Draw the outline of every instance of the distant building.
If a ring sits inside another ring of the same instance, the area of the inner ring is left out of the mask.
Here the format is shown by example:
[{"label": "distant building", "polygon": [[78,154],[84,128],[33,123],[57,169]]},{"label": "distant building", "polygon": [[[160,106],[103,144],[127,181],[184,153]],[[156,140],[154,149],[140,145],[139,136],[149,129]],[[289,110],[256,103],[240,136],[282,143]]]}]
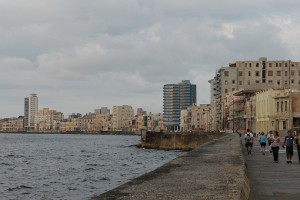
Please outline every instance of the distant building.
[{"label": "distant building", "polygon": [[95,113],[96,115],[103,114],[110,114],[110,109],[109,109],[106,107],[102,107],[99,109],[95,109]]},{"label": "distant building", "polygon": [[55,132],[59,131],[59,126],[61,121],[63,121],[64,117],[62,112],[58,112],[54,110],[50,110],[49,108],[44,108],[41,110],[39,110],[37,115],[35,118],[35,130],[39,132]]},{"label": "distant building", "polygon": [[27,96],[24,100],[24,127],[26,131],[34,131],[35,125],[35,117],[37,116],[38,112],[38,98],[36,94],[30,94],[28,98]]},{"label": "distant building", "polygon": [[186,109],[190,106],[197,103],[196,96],[196,86],[195,84],[191,84],[189,80],[185,80],[180,83],[176,84],[168,84],[164,85],[163,90],[163,119],[165,127],[169,130],[174,131],[178,131],[180,128],[180,113],[182,109]]},{"label": "distant building", "polygon": [[132,124],[132,120],[134,116],[134,111],[130,105],[123,105],[121,106],[113,106],[112,117],[112,125],[113,131],[131,131]]}]

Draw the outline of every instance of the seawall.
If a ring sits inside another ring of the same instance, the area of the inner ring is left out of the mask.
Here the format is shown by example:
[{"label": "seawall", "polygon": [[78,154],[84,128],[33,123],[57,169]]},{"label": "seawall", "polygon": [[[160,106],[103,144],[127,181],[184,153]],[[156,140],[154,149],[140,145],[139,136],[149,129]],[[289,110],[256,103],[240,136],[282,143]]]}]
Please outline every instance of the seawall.
[{"label": "seawall", "polygon": [[225,133],[217,132],[219,133],[207,132],[203,132],[199,133],[195,132],[171,133],[151,132],[147,132],[145,131],[141,133],[141,143],[139,146],[143,148],[152,148],[156,149],[173,150],[191,150],[207,142],[221,137],[225,135]]},{"label": "seawall", "polygon": [[218,139],[208,142],[181,156],[175,159],[155,170],[139,177],[131,181],[112,190],[92,198],[94,200],[110,200],[114,199],[119,200],[155,200],[159,199],[166,200],[171,199],[186,200],[193,199],[197,200],[206,199],[218,199],[222,200],[227,199],[249,199],[250,189],[248,178],[245,173],[245,162],[242,154],[240,138],[237,134],[229,134]]}]

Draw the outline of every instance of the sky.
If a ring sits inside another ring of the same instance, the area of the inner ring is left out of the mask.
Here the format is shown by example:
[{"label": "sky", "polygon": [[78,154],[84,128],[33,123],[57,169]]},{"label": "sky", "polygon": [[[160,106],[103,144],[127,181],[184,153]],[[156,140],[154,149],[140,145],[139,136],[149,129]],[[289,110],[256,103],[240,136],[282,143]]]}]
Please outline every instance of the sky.
[{"label": "sky", "polygon": [[62,112],[67,116],[73,113],[85,114],[103,106],[111,109],[113,105],[130,105],[135,109],[140,107],[149,112],[156,113],[162,112],[163,100],[163,85],[188,80],[197,85],[197,104],[210,103],[210,87],[208,80],[213,78],[217,69],[230,63],[242,60],[257,60],[261,57],[266,57],[270,60],[287,60],[300,61],[300,11],[299,13],[300,1],[296,0],[213,0],[92,0],[0,0],[0,118],[24,115],[24,98],[33,92],[38,95],[40,109],[45,107]]}]

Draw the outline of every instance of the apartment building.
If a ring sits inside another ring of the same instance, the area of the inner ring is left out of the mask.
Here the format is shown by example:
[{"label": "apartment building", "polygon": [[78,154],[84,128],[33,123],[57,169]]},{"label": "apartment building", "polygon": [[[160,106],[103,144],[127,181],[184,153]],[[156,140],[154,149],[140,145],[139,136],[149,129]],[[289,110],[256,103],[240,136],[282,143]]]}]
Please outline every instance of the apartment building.
[{"label": "apartment building", "polygon": [[[270,61],[263,57],[255,61],[239,61],[232,63],[230,63],[228,67],[221,67],[216,73],[215,77],[210,81],[212,94],[211,99],[213,112],[212,110],[214,129],[222,129],[226,128],[226,123],[225,125],[226,118],[224,119],[225,112],[224,105],[224,101],[226,97],[230,92],[239,91],[247,91],[243,93],[245,99],[250,99],[251,93],[262,90],[269,89],[269,88],[278,89],[300,88],[300,63],[289,60],[280,60]],[[246,126],[250,126],[249,124],[252,120],[253,115],[246,121]]]},{"label": "apartment building", "polygon": [[130,105],[124,105],[120,106],[113,106],[112,117],[112,127],[113,131],[130,131],[131,129],[132,124],[132,120],[134,116],[134,111]]},{"label": "apartment building", "polygon": [[21,116],[17,118],[9,118],[1,119],[0,122],[0,131],[3,132],[23,132],[24,130],[23,123],[24,117]]},{"label": "apartment building", "polygon": [[39,132],[54,132],[59,131],[60,127],[60,122],[63,121],[64,117],[63,113],[62,112],[58,112],[55,110],[51,110],[48,108],[44,108],[40,110],[39,110],[37,115],[35,117],[35,130]]},{"label": "apartment building", "polygon": [[33,93],[29,95],[29,97],[24,98],[24,125],[23,125],[25,130],[28,131],[34,131],[35,127],[35,116],[37,116],[38,112],[38,98],[36,94]]},{"label": "apartment building", "polygon": [[164,85],[163,90],[163,116],[164,124],[167,129],[168,130],[175,131],[179,131],[180,129],[180,111],[194,104],[196,104],[197,99],[196,96],[196,85],[191,83],[189,80],[185,80],[180,83],[176,84],[168,84]]},{"label": "apartment building", "polygon": [[185,110],[181,110],[180,123],[180,131],[207,131],[209,130],[210,110],[210,104],[201,104],[197,106],[198,105],[193,104],[186,109]]}]

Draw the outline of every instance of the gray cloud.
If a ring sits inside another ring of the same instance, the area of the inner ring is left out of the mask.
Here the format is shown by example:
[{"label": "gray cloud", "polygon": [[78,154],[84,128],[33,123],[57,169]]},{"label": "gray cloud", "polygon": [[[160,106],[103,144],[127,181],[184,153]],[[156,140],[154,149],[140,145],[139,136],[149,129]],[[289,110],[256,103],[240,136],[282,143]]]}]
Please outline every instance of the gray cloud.
[{"label": "gray cloud", "polygon": [[212,78],[216,69],[236,60],[254,60],[266,55],[269,59],[286,59],[299,60],[299,46],[298,36],[300,32],[299,24],[298,1],[290,0],[283,2],[278,0],[250,1],[203,1],[155,0],[151,1],[135,0],[105,0],[101,1],[57,0],[35,0],[19,1],[1,0],[0,5],[0,67],[1,71],[0,82],[1,97],[0,104],[0,117],[23,115],[23,98],[34,91],[40,97],[40,106],[58,110],[68,114],[75,112],[85,113],[102,106],[112,107],[113,105],[130,104],[135,108],[142,107],[151,112],[162,112],[162,86],[167,83],[177,83],[188,78],[198,86],[198,103],[209,103],[209,85],[207,81]]}]

